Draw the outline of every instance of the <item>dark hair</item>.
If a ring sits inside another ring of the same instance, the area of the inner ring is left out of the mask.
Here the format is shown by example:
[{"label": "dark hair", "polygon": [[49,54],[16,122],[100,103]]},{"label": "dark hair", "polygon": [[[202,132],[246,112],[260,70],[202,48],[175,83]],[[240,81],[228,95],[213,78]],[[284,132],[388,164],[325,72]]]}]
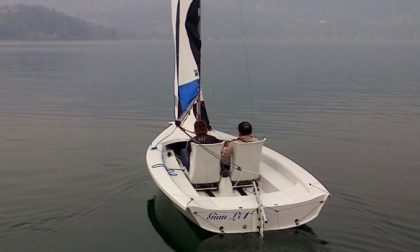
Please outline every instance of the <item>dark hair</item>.
[{"label": "dark hair", "polygon": [[204,120],[197,120],[194,124],[194,130],[197,135],[202,134],[207,134],[208,129],[207,124]]},{"label": "dark hair", "polygon": [[252,126],[249,122],[245,121],[243,122],[241,122],[238,126],[238,130],[239,134],[243,136],[246,135],[251,135],[252,133]]}]

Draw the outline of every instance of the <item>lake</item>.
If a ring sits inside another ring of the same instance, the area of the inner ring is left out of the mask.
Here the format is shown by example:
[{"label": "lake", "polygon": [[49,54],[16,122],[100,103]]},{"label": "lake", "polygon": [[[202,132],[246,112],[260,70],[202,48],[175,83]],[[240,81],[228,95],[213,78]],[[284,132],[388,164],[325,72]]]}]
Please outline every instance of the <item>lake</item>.
[{"label": "lake", "polygon": [[263,240],[257,234],[215,235],[204,232],[185,220],[159,191],[148,174],[145,155],[149,144],[173,118],[173,46],[171,41],[61,42],[0,42],[0,251],[314,251],[417,251],[420,247],[420,185],[420,42],[341,42],[213,41],[204,41],[203,60],[203,88],[210,119],[214,128],[234,134],[237,123],[244,120],[252,121],[257,136],[267,137],[267,145],[297,162],[325,185],[332,195],[318,218],[302,228],[266,233]]}]

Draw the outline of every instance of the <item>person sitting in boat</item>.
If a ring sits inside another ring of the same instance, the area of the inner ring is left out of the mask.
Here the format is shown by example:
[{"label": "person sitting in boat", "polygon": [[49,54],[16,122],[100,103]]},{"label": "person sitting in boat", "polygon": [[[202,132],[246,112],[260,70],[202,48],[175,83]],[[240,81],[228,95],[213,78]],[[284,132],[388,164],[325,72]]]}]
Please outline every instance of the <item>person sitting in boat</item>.
[{"label": "person sitting in boat", "polygon": [[219,143],[223,141],[215,137],[207,134],[208,132],[208,128],[207,123],[203,120],[197,120],[194,124],[194,129],[196,136],[191,139],[192,140],[188,141],[187,148],[181,149],[180,154],[181,160],[183,165],[189,170],[189,164],[191,148],[191,142],[193,142],[199,144],[210,144]]},{"label": "person sitting in boat", "polygon": [[232,154],[233,148],[233,142],[237,141],[242,142],[252,142],[259,141],[257,138],[252,135],[253,130],[252,128],[252,124],[247,121],[245,121],[238,124],[238,138],[228,141],[225,142],[225,146],[222,151],[221,161],[222,165],[222,173],[230,170],[230,159]]}]

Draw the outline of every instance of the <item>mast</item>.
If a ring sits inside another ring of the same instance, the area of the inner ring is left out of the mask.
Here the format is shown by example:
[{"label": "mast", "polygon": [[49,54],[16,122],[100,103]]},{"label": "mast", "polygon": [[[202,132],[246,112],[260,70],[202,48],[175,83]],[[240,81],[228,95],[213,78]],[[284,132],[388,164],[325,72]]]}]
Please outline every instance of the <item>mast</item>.
[{"label": "mast", "polygon": [[[188,21],[186,26],[188,31],[189,37],[193,39],[192,48],[195,59],[197,63],[198,69],[199,74],[201,74],[201,0],[194,0],[191,5],[191,8],[188,14],[191,18],[186,20]],[[196,107],[197,105],[195,116],[196,114],[196,119],[202,119],[201,114],[202,91],[201,86],[201,80],[199,83],[198,96],[197,94]]]}]

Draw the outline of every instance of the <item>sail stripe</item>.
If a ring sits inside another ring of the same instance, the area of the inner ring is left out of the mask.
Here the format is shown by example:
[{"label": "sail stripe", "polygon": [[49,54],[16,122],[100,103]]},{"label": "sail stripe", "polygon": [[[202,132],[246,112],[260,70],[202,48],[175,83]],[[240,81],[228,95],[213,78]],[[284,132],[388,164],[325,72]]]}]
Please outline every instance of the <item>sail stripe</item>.
[{"label": "sail stripe", "polygon": [[179,96],[180,107],[182,111],[184,111],[188,109],[189,105],[193,102],[199,91],[199,79],[198,79],[186,84],[180,85],[178,90]]}]

